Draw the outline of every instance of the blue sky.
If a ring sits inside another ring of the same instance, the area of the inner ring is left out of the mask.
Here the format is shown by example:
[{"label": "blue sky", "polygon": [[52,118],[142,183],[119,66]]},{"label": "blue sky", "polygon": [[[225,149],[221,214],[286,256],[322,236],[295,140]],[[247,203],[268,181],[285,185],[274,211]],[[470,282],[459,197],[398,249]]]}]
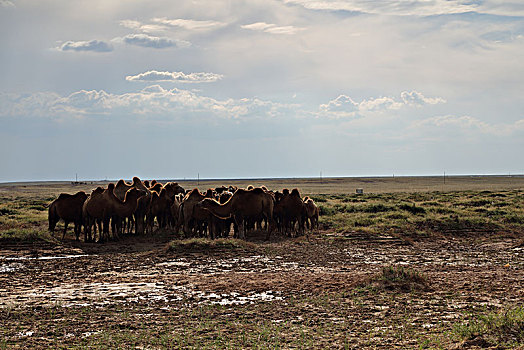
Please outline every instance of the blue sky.
[{"label": "blue sky", "polygon": [[40,1],[0,0],[0,181],[45,180],[79,179],[156,178],[202,178],[275,177],[333,176],[460,174],[524,174],[524,4],[520,1],[479,0],[341,1],[312,0],[208,1]]}]

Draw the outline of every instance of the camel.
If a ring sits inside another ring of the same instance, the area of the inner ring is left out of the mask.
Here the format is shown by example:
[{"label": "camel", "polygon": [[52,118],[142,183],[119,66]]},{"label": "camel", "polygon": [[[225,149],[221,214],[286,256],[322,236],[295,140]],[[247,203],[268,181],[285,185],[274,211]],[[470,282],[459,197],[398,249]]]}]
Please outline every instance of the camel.
[{"label": "camel", "polygon": [[212,217],[209,212],[200,208],[196,208],[196,204],[205,198],[213,198],[212,190],[207,190],[206,194],[199,193],[199,189],[195,188],[185,196],[179,211],[179,220],[183,219],[183,230],[185,235],[190,235],[192,230],[190,225],[192,224],[196,231],[204,231],[203,227],[207,224],[210,229],[210,235],[214,237],[214,232],[211,221]]},{"label": "camel", "polygon": [[[114,188],[114,184],[109,184],[107,188],[102,192],[95,190],[89,198],[84,204],[83,211],[87,220],[85,234],[86,240],[91,241],[90,229],[97,222],[99,229],[99,242],[101,242],[109,236],[109,222],[112,217],[114,222],[118,218],[128,217],[133,214],[136,209],[139,197],[143,195],[142,191],[135,188],[130,189],[126,194],[123,201],[119,200],[113,193]],[[113,233],[116,237],[118,234],[114,229]],[[103,227],[100,226],[102,222]]]},{"label": "camel", "polygon": [[[98,224],[99,235],[101,238],[102,232],[102,221],[104,217],[104,211],[103,200],[102,195],[106,190],[101,187],[98,187],[92,191],[90,195],[87,199],[83,204],[82,213],[84,221],[84,242],[93,242],[96,235],[96,229]],[[91,231],[92,227],[94,231],[93,236],[91,235]],[[114,184],[109,184],[108,189],[109,187]]]},{"label": "camel", "polygon": [[119,180],[115,186],[114,191],[115,196],[120,200],[124,200],[124,197],[127,191],[132,188],[136,188],[147,192],[148,190],[146,186],[144,184],[139,178],[135,176],[132,180],[132,184],[127,184],[123,179]]},{"label": "camel", "polygon": [[178,232],[181,224],[181,221],[179,217],[180,208],[183,198],[184,195],[185,194],[181,193],[176,195],[170,208],[171,212],[171,216],[173,221],[172,226],[176,232]]},{"label": "camel", "polygon": [[173,200],[176,195],[185,193],[185,189],[181,187],[178,183],[174,182],[167,182],[163,187],[167,192],[168,197],[172,200]]},{"label": "camel", "polygon": [[277,194],[276,197],[277,201],[275,205],[275,215],[280,221],[280,228],[286,233],[291,236],[293,236],[295,230],[295,226],[298,222],[298,233],[304,232],[305,205],[300,196],[298,189],[294,188],[290,193],[288,189],[283,190],[282,194]]},{"label": "camel", "polygon": [[[116,196],[110,197],[112,206],[111,209],[112,218],[113,222],[116,222],[116,227],[117,237],[121,232],[122,234],[121,223],[127,218],[131,219],[133,215],[137,208],[139,199],[147,193],[142,190],[136,188],[132,188],[126,192],[125,196],[123,201],[119,200]],[[113,233],[116,231],[113,229]]]},{"label": "camel", "polygon": [[152,195],[152,191],[144,195],[138,199],[137,207],[133,215],[135,220],[135,234],[144,234],[146,230],[146,225],[145,220],[146,216],[149,211],[151,203]]},{"label": "camel", "polygon": [[251,190],[238,189],[226,203],[222,204],[213,199],[204,199],[197,205],[205,209],[218,218],[225,219],[233,217],[236,224],[238,226],[240,239],[245,239],[245,232],[244,219],[255,218],[263,215],[268,221],[266,241],[270,239],[270,235],[273,227],[273,217],[274,199],[270,194],[259,188],[255,188]]},{"label": "camel", "polygon": [[[148,188],[139,178],[135,176],[132,180],[132,184],[127,184],[123,179],[119,180],[115,186],[114,193],[117,198],[121,200],[124,200],[125,195],[128,190],[132,188],[136,188],[143,191],[148,192]],[[131,229],[132,221],[132,217],[128,219],[127,227],[128,233]],[[126,223],[125,218],[122,223],[118,223],[118,225]]]},{"label": "camel", "polygon": [[149,210],[146,217],[146,223],[149,228],[151,233],[153,231],[154,221],[155,217],[156,217],[160,228],[164,228],[166,226],[168,219],[168,213],[170,210],[171,205],[171,201],[165,188],[162,188],[159,195],[157,192],[152,192],[151,202]]},{"label": "camel", "polygon": [[318,231],[318,229],[319,209],[312,199],[306,196],[303,200],[305,207],[306,216],[305,219],[306,225],[308,225],[312,231],[315,227]]},{"label": "camel", "polygon": [[57,223],[61,218],[64,222],[64,229],[62,239],[65,238],[66,233],[69,222],[73,222],[76,239],[78,242],[82,224],[82,208],[84,203],[88,196],[85,192],[81,191],[73,195],[63,193],[59,195],[59,197],[50,204],[48,212],[49,229],[53,234]]}]

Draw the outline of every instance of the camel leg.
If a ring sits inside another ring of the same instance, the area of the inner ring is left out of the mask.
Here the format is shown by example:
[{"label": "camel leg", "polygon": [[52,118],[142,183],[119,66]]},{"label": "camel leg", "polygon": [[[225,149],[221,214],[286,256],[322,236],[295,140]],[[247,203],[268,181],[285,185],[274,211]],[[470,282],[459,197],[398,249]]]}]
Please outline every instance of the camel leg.
[{"label": "camel leg", "polygon": [[64,240],[66,233],[69,221],[68,223],[68,221],[64,221],[64,228],[62,240]]}]

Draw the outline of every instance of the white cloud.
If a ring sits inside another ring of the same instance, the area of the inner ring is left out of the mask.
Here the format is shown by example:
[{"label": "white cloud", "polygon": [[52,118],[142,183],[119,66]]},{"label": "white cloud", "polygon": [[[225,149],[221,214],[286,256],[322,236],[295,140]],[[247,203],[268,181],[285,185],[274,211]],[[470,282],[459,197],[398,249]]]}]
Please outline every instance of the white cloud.
[{"label": "white cloud", "polygon": [[146,33],[153,33],[164,32],[169,29],[168,28],[168,27],[164,25],[154,24],[144,24],[138,21],[134,20],[122,20],[118,23],[123,26],[127,28]]},{"label": "white cloud", "polygon": [[360,102],[356,102],[346,95],[341,95],[325,104],[320,105],[319,109],[321,113],[321,116],[326,116],[338,118],[341,117],[353,117],[360,114],[365,114],[368,112],[377,112],[389,110],[397,110],[406,106],[422,106],[428,104],[444,103],[446,101],[441,98],[429,98],[416,91],[409,92],[405,91],[401,93],[402,101],[398,101],[391,97],[384,97],[364,99]]},{"label": "white cloud", "polygon": [[515,16],[524,15],[524,6],[521,2],[515,1],[488,0],[479,2],[475,1],[461,0],[435,0],[431,1],[423,0],[402,1],[394,0],[373,1],[363,0],[353,0],[349,1],[337,0],[283,0],[284,4],[298,5],[311,10],[342,11],[384,15],[404,15],[425,16],[468,13],[473,12],[496,15]]},{"label": "white cloud", "polygon": [[300,31],[304,30],[304,28],[297,27],[291,26],[278,26],[275,24],[271,24],[263,22],[257,22],[250,24],[246,25],[242,25],[241,28],[251,30],[265,32],[273,34],[295,34]]},{"label": "white cloud", "polygon": [[416,121],[409,126],[410,129],[427,134],[436,134],[441,137],[444,136],[453,137],[457,134],[480,135],[507,136],[518,131],[524,131],[524,119],[508,124],[501,123],[495,124],[482,121],[477,118],[470,116],[462,116],[446,115],[444,116],[438,116]]},{"label": "white cloud", "polygon": [[95,40],[90,41],[68,41],[62,44],[58,49],[62,51],[83,51],[104,52],[109,52],[113,50],[113,46],[103,41]]},{"label": "white cloud", "polygon": [[227,24],[222,22],[217,21],[205,20],[176,19],[160,18],[153,18],[152,20],[153,22],[174,27],[178,27],[183,28],[189,30],[211,30],[216,29],[222,27]]},{"label": "white cloud", "polygon": [[441,103],[445,103],[446,101],[442,98],[438,97],[434,98],[431,98],[423,96],[420,92],[414,91],[409,92],[405,91],[401,92],[401,97],[403,101],[406,105],[415,106],[421,106],[427,104],[432,104],[430,105]]},{"label": "white cloud", "polygon": [[325,104],[320,105],[319,109],[324,112],[335,112],[352,113],[357,112],[359,108],[359,104],[351,99],[351,98],[345,95],[340,95],[335,99]]},{"label": "white cloud", "polygon": [[43,116],[63,119],[70,117],[103,115],[108,116],[130,115],[139,116],[165,116],[173,119],[184,118],[195,113],[207,118],[219,117],[225,119],[235,119],[270,118],[290,115],[296,112],[297,106],[266,101],[255,98],[251,99],[235,99],[219,100],[200,95],[192,91],[173,88],[169,90],[157,85],[151,85],[139,91],[121,94],[113,94],[100,90],[81,90],[64,97],[51,93],[26,95],[22,96],[14,94],[0,94],[0,116],[6,117],[23,116]]},{"label": "white cloud", "polygon": [[159,49],[173,47],[177,47],[176,41],[166,37],[160,37],[152,36],[145,34],[130,34],[125,36],[122,40],[127,44],[139,46],[143,47],[147,47]]},{"label": "white cloud", "polygon": [[138,81],[147,82],[166,81],[188,83],[205,83],[214,82],[223,78],[223,75],[212,73],[203,72],[186,74],[182,72],[176,72],[158,71],[152,70],[132,76],[126,76],[126,81]]},{"label": "white cloud", "polygon": [[15,7],[14,3],[12,1],[6,0],[0,0],[0,7]]}]

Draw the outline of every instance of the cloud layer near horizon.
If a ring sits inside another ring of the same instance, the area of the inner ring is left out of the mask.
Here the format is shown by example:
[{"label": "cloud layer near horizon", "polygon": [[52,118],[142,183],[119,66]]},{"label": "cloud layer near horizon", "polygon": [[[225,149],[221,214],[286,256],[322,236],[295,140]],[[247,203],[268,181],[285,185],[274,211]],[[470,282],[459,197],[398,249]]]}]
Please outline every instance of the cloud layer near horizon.
[{"label": "cloud layer near horizon", "polygon": [[[382,1],[350,0],[204,1],[175,3],[164,0],[146,4],[141,2],[64,2],[0,1],[0,28],[5,35],[0,36],[0,106],[1,160],[14,178],[22,172],[19,160],[29,159],[23,171],[49,169],[49,178],[67,165],[45,163],[45,156],[31,158],[33,150],[55,145],[61,159],[74,159],[83,150],[86,169],[128,169],[124,161],[117,167],[109,157],[102,168],[90,154],[84,143],[92,141],[126,157],[123,147],[164,150],[165,158],[182,143],[187,156],[183,169],[197,169],[210,154],[215,162],[209,171],[275,176],[295,176],[319,173],[347,175],[400,173],[469,172],[521,171],[524,116],[524,61],[524,4],[517,1],[488,0]],[[180,169],[151,159],[149,167],[156,169],[162,163],[168,171]],[[220,164],[222,157],[232,160],[243,159],[243,165]],[[64,140],[72,140],[72,150],[57,147]]]}]

